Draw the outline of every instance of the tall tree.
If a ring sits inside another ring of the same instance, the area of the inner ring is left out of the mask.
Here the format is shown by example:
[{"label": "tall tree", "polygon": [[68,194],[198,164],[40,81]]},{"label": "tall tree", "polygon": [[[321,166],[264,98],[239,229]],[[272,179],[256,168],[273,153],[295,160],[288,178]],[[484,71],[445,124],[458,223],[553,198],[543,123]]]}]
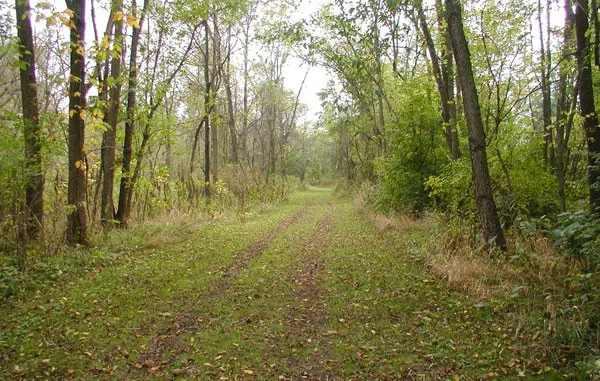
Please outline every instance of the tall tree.
[{"label": "tall tree", "polygon": [[[551,87],[551,83],[550,79],[552,59],[550,40],[550,1],[547,1],[546,8],[547,31],[544,31],[543,24],[542,9],[541,0],[538,0],[538,22],[540,37],[540,82],[542,98],[542,114],[544,141],[543,159],[545,164],[553,163],[554,159],[554,155],[552,151],[552,133],[551,126],[552,122]],[[548,39],[546,44],[544,38],[545,32]]]},{"label": "tall tree", "polygon": [[[149,0],[144,0],[144,3],[138,28],[133,28],[131,40],[129,71],[127,100],[126,113],[125,135],[124,139],[122,173],[119,196],[118,209],[116,215],[116,219],[121,225],[125,226],[130,213],[130,198],[132,195],[132,181],[131,164],[133,153],[133,142],[135,115],[137,104],[138,67],[137,58],[141,34],[141,30],[145,16],[149,6]],[[132,8],[136,13],[136,4],[134,0]]]},{"label": "tall tree", "polygon": [[110,66],[110,79],[108,108],[105,118],[108,128],[104,133],[101,150],[101,154],[103,177],[101,204],[101,222],[104,228],[109,228],[115,218],[114,203],[113,199],[116,149],[116,134],[120,104],[121,88],[120,76],[121,76],[122,43],[123,33],[123,18],[118,16],[121,11],[122,4],[122,0],[112,0],[111,12],[115,25],[115,29],[113,39],[113,53]]},{"label": "tall tree", "polygon": [[447,21],[459,78],[463,95],[463,106],[467,121],[469,146],[471,154],[471,163],[476,202],[481,224],[483,229],[484,237],[487,242],[494,242],[501,250],[506,250],[506,244],[493,196],[489,172],[486,149],[485,136],[479,103],[477,90],[474,79],[469,50],[463,27],[461,5],[459,0],[445,0]]},{"label": "tall tree", "polygon": [[[575,24],[577,44],[577,59],[579,75],[579,99],[581,115],[584,121],[583,125],[586,137],[588,153],[588,174],[590,211],[596,214],[600,214],[600,129],[598,117],[595,109],[595,105],[592,70],[591,59],[591,48],[589,28],[589,18],[590,16],[588,0],[578,0],[575,15]],[[594,10],[593,16],[596,17]]]},{"label": "tall tree", "polygon": [[68,200],[67,241],[70,243],[87,244],[87,213],[85,205],[86,179],[86,169],[84,148],[85,134],[85,109],[86,105],[85,96],[85,48],[84,44],[85,28],[85,0],[66,0],[67,6],[70,11],[70,68],[69,91],[69,112],[68,165]]},{"label": "tall tree", "polygon": [[232,72],[233,70],[231,66],[232,44],[231,25],[228,29],[227,51],[224,70],[223,71],[223,76],[225,84],[225,88],[227,101],[228,124],[231,142],[231,157],[230,162],[236,165],[239,161],[238,150],[238,135],[236,127],[235,111],[234,104],[232,86]]},{"label": "tall tree", "polygon": [[205,159],[204,177],[205,183],[204,193],[207,198],[210,198],[211,192],[210,193],[211,171],[211,151],[210,153],[211,144],[210,140],[211,138],[210,129],[211,131],[210,118],[212,97],[211,94],[211,85],[209,63],[210,65],[210,28],[207,21],[204,23],[205,35],[205,47],[204,76],[205,85],[204,102],[204,114],[203,123],[205,130],[205,145],[204,149]]},{"label": "tall tree", "polygon": [[19,43],[21,96],[22,102],[25,145],[26,211],[26,229],[29,236],[34,237],[38,236],[42,230],[44,217],[43,206],[44,178],[42,170],[41,143],[39,117],[39,106],[37,90],[36,72],[33,33],[30,18],[30,7],[29,0],[16,0],[15,4],[17,28]]},{"label": "tall tree", "polygon": [[566,177],[568,157],[568,146],[571,134],[577,99],[578,85],[571,86],[569,78],[570,70],[570,66],[572,62],[571,55],[571,48],[573,40],[574,17],[571,0],[564,0],[565,21],[563,33],[563,42],[562,53],[563,57],[559,73],[556,109],[555,148],[555,169],[558,185],[559,207],[561,212],[566,212]]},{"label": "tall tree", "polygon": [[442,54],[441,61],[438,56],[433,38],[429,29],[421,1],[418,1],[415,5],[417,9],[417,23],[420,27],[429,53],[433,73],[440,96],[442,119],[445,127],[444,133],[450,152],[451,159],[456,160],[461,157],[456,122],[456,117],[457,113],[454,92],[454,79],[452,53],[448,33],[442,22],[444,10],[440,1],[436,4],[439,17],[443,43]]}]

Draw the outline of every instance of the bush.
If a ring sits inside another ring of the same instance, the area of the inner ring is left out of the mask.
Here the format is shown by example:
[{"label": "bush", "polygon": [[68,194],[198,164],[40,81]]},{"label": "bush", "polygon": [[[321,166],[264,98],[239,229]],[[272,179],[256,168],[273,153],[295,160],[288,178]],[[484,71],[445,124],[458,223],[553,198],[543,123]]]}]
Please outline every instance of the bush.
[{"label": "bush", "polygon": [[425,182],[426,189],[435,202],[436,207],[449,214],[472,222],[475,218],[477,212],[471,182],[471,168],[468,158],[463,158],[447,164],[443,167],[438,175],[430,176]]},{"label": "bush", "polygon": [[564,255],[581,263],[585,272],[594,272],[598,270],[600,266],[600,225],[597,217],[582,211],[572,213],[564,213],[559,215],[557,226],[547,232],[554,244],[562,249]]}]

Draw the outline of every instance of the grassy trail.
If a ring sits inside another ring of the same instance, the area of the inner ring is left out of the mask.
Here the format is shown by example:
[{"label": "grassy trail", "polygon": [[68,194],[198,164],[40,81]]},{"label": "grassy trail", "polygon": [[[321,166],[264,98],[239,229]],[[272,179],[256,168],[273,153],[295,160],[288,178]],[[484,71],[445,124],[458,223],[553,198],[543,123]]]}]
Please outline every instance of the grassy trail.
[{"label": "grassy trail", "polygon": [[103,244],[78,257],[63,259],[72,265],[72,272],[62,273],[53,285],[24,293],[1,307],[0,332],[0,379],[229,379],[335,380],[450,379],[512,378],[530,373],[537,360],[515,350],[514,327],[506,327],[501,315],[476,308],[463,296],[448,289],[443,282],[431,278],[419,263],[417,254],[431,237],[426,222],[401,231],[380,232],[349,200],[336,198],[329,189],[313,188],[295,195],[292,200],[246,222],[232,219],[149,227],[140,231],[105,239]]}]

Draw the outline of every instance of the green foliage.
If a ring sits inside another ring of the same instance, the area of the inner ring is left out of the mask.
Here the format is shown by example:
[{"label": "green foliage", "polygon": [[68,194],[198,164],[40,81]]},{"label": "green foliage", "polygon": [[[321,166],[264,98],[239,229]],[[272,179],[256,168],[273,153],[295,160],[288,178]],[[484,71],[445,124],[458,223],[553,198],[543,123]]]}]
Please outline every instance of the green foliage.
[{"label": "green foliage", "polygon": [[388,93],[393,96],[393,114],[389,115],[386,134],[390,137],[386,157],[375,161],[375,169],[380,185],[380,198],[377,205],[385,210],[402,210],[414,212],[421,212],[430,205],[430,197],[425,185],[428,178],[438,173],[439,169],[448,159],[442,148],[444,144],[442,140],[440,117],[436,105],[438,101],[432,82],[423,75],[401,82],[389,80],[386,84]]},{"label": "green foliage", "polygon": [[578,261],[582,264],[584,271],[589,272],[597,271],[600,267],[600,225],[598,222],[598,217],[582,211],[577,212],[560,214],[555,228],[549,230],[548,234],[555,245],[561,248],[564,255]]},{"label": "green foliage", "polygon": [[[6,238],[13,236],[16,232],[18,216],[21,210],[21,205],[24,200],[24,154],[24,147],[21,130],[22,123],[18,116],[6,111],[0,124],[0,167],[0,205],[0,235]],[[11,240],[9,239],[2,239],[0,243],[0,250],[6,250]]]},{"label": "green foliage", "polygon": [[489,153],[490,172],[494,187],[496,204],[502,221],[508,226],[512,225],[516,218],[529,218],[540,217],[544,215],[556,215],[558,211],[557,181],[554,175],[541,159],[542,155],[539,141],[530,138],[522,132],[525,137],[523,141],[515,141],[514,137],[519,132],[516,126],[515,133],[508,132],[503,139],[511,141],[509,134],[513,136],[513,143],[507,143],[508,147],[499,150],[490,146]]},{"label": "green foliage", "polygon": [[426,181],[425,184],[435,202],[435,206],[441,210],[453,215],[473,222],[476,214],[476,209],[471,179],[471,168],[469,158],[464,157],[460,159],[449,163],[442,167],[438,175],[429,177]]}]

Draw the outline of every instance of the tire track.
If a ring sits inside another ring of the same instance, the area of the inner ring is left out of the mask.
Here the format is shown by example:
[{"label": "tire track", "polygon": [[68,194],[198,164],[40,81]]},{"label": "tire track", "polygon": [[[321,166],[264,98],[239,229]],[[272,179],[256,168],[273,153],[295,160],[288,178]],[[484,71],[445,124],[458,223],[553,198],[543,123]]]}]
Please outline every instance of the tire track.
[{"label": "tire track", "polygon": [[163,369],[169,366],[169,359],[165,358],[168,354],[175,355],[184,353],[188,348],[188,343],[182,340],[182,334],[193,334],[201,325],[207,323],[201,320],[203,307],[211,304],[214,300],[230,290],[234,281],[249,265],[255,259],[261,255],[275,238],[284,231],[294,225],[298,224],[302,221],[313,204],[313,200],[308,200],[300,210],[287,217],[275,228],[269,231],[264,237],[253,244],[237,252],[233,263],[222,271],[222,275],[207,286],[204,291],[189,299],[189,303],[180,307],[180,311],[172,317],[168,325],[153,337],[150,347],[139,357],[137,362],[131,363],[128,372],[128,376],[140,376],[133,371],[139,369],[144,370],[145,373],[158,376],[162,374]]},{"label": "tire track", "polygon": [[330,204],[324,216],[318,223],[314,231],[306,240],[300,251],[299,265],[290,275],[288,280],[299,287],[294,291],[297,302],[290,305],[287,320],[290,327],[286,335],[278,345],[283,345],[295,342],[302,347],[311,351],[308,357],[303,356],[289,359],[289,368],[293,371],[284,379],[291,380],[327,380],[328,348],[331,344],[330,335],[325,329],[329,317],[325,294],[326,290],[320,286],[327,273],[327,265],[323,257],[324,250],[329,246],[331,233],[333,229],[334,209]]}]

